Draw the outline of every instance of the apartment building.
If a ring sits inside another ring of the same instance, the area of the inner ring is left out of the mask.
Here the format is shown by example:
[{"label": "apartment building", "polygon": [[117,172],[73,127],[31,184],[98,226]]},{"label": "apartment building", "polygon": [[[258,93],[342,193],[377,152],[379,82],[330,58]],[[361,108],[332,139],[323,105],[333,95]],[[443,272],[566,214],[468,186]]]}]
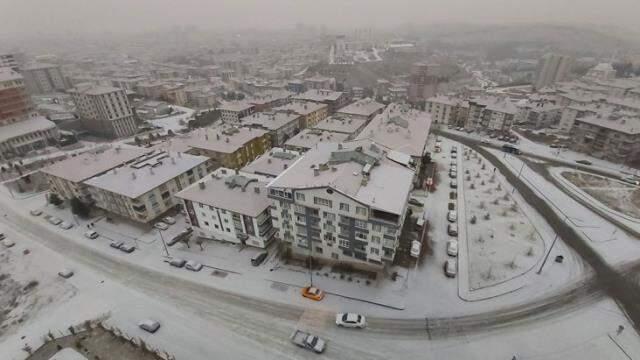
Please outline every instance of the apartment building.
[{"label": "apartment building", "polygon": [[468,100],[469,104],[469,110],[468,119],[465,126],[478,130],[491,131],[499,131],[506,132],[510,130],[515,121],[517,115],[519,111],[516,105],[506,98],[490,96],[484,96],[480,97],[475,97]]},{"label": "apartment building", "polygon": [[355,267],[371,270],[379,270],[393,262],[407,210],[407,202],[412,186],[414,171],[387,158],[387,153],[380,147],[368,141],[343,144],[328,143],[319,145],[317,149],[313,149],[268,185],[269,196],[273,201],[272,218],[279,237],[286,247],[291,256],[302,258],[310,257],[329,263],[351,264]]},{"label": "apartment building", "polygon": [[342,115],[350,116],[353,118],[357,118],[362,119],[368,121],[372,120],[375,116],[383,112],[385,105],[377,102],[372,99],[368,98],[364,98],[339,109],[336,113]]},{"label": "apartment building", "polygon": [[268,131],[271,138],[271,142],[273,146],[280,146],[284,144],[284,142],[299,132],[301,128],[301,116],[297,114],[289,112],[271,112],[260,112],[244,117],[242,121],[245,127],[251,127]]},{"label": "apartment building", "polygon": [[438,95],[438,96],[427,98],[425,105],[425,110],[431,117],[434,123],[435,124],[459,126],[464,126],[465,123],[468,116],[469,108],[468,102],[456,97]]},{"label": "apartment building", "polygon": [[321,103],[328,105],[330,114],[335,113],[339,108],[343,107],[348,103],[349,99],[346,93],[331,90],[323,89],[311,89],[292,98],[298,100],[306,101],[310,102]]},{"label": "apartment building", "polygon": [[321,121],[313,127],[313,129],[347,135],[347,139],[352,139],[356,138],[369,122],[368,120],[361,118],[355,118],[348,115],[336,114]]},{"label": "apartment building", "polygon": [[96,206],[109,212],[123,216],[132,220],[144,223],[150,222],[182,202],[173,196],[201,179],[207,174],[209,158],[205,157],[166,151],[155,151],[144,155],[125,165],[113,168],[107,172],[84,181],[90,196]]},{"label": "apartment building", "polygon": [[562,107],[554,102],[542,101],[531,101],[521,107],[517,116],[519,122],[524,123],[533,127],[536,129],[547,128],[559,124],[562,116]]},{"label": "apartment building", "polygon": [[32,63],[24,66],[21,71],[26,87],[31,94],[43,94],[52,93],[58,91],[63,92],[69,87],[63,75],[59,65],[42,63]]},{"label": "apartment building", "polygon": [[60,196],[61,198],[69,200],[73,198],[77,198],[85,201],[89,201],[89,193],[84,181],[105,173],[113,169],[134,161],[136,159],[150,152],[151,150],[132,146],[124,147],[117,146],[98,152],[87,152],[59,161],[40,170],[47,180],[50,191]]},{"label": "apartment building", "polygon": [[549,53],[545,55],[539,60],[536,76],[534,83],[534,89],[538,90],[554,84],[554,83],[566,80],[569,74],[573,61],[572,57]]},{"label": "apartment building", "polygon": [[295,93],[284,90],[277,91],[274,90],[270,91],[266,91],[261,93],[255,94],[250,98],[245,101],[254,106],[256,112],[258,112],[270,110],[276,107],[286,105],[290,100],[290,99]]},{"label": "apartment building", "polygon": [[299,152],[276,147],[275,146],[239,170],[243,173],[258,175],[267,178],[274,178],[278,176],[299,159],[301,156]]},{"label": "apartment building", "polygon": [[185,135],[176,136],[167,142],[161,144],[156,148],[184,152],[195,155],[201,155],[212,159],[215,167],[224,167],[234,169],[239,169],[267,151],[271,148],[271,137],[268,131],[249,127],[235,127],[227,124],[214,128],[203,128],[195,130]]},{"label": "apartment building", "polygon": [[307,151],[316,147],[321,143],[328,142],[340,143],[348,140],[350,134],[339,133],[315,129],[304,129],[293,137],[286,141],[284,146],[286,149],[296,151],[302,153]]},{"label": "apartment building", "polygon": [[2,68],[7,67],[16,72],[20,70],[19,60],[17,54],[7,53],[0,53],[0,68]]},{"label": "apartment building", "polygon": [[33,104],[25,89],[23,78],[20,74],[8,67],[0,68],[0,158],[6,159],[21,155],[33,150],[43,148],[51,144],[55,144],[59,138],[59,133],[55,124],[35,112]]},{"label": "apartment building", "polygon": [[229,124],[239,124],[243,118],[252,114],[255,112],[255,105],[249,103],[244,101],[231,101],[229,102],[223,102],[219,107],[220,112],[222,121]]},{"label": "apartment building", "polygon": [[276,230],[272,224],[270,209],[272,201],[267,197],[266,183],[250,176],[236,174],[230,169],[220,168],[215,172],[175,195],[182,200],[187,211],[191,225],[196,235],[203,238],[234,243],[262,248],[266,248],[275,238]]},{"label": "apartment building", "polygon": [[571,149],[581,152],[600,158],[615,162],[624,163],[636,162],[640,160],[640,119],[636,116],[615,111],[607,114],[589,114],[575,119],[575,122],[571,130],[572,138]]},{"label": "apartment building", "polygon": [[316,103],[304,101],[294,101],[285,105],[273,108],[273,110],[277,112],[292,112],[301,115],[300,123],[300,127],[304,129],[313,127],[319,122],[325,119],[329,113],[329,109],[328,105],[321,103]]},{"label": "apartment building", "polygon": [[332,77],[327,77],[319,75],[318,75],[304,79],[304,87],[309,90],[314,89],[321,89],[336,90],[336,79]]},{"label": "apartment building", "polygon": [[135,134],[137,130],[137,126],[134,114],[124,90],[116,87],[100,86],[89,84],[81,84],[69,91],[76,106],[77,112],[84,126],[90,131],[96,135],[110,138],[117,138],[131,136]]}]

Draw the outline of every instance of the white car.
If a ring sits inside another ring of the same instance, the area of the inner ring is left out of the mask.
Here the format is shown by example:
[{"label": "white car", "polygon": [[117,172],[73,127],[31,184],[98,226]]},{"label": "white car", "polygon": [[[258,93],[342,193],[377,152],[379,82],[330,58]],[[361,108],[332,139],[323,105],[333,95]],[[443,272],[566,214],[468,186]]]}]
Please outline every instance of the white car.
[{"label": "white car", "polygon": [[458,254],[458,242],[454,239],[452,239],[447,242],[447,254],[450,256],[456,257]]},{"label": "white car", "polygon": [[452,159],[456,159],[457,157],[457,153],[453,152],[455,153],[451,153],[451,157]]},{"label": "white car", "polygon": [[457,261],[454,259],[449,259],[445,262],[444,267],[445,276],[453,278],[456,277],[457,273]]},{"label": "white car", "polygon": [[354,313],[336,313],[336,325],[347,328],[358,328],[362,329],[366,327],[366,318],[362,315]]},{"label": "white car", "polygon": [[3,242],[2,243],[5,247],[9,248],[14,246],[15,244],[15,242],[9,239],[5,239],[1,241]]},{"label": "white car", "polygon": [[95,239],[99,237],[99,234],[95,231],[91,230],[84,233],[84,236],[89,239]]},{"label": "white car", "polygon": [[158,222],[153,225],[156,229],[163,230],[167,230],[169,226],[165,223],[163,222]]},{"label": "white car", "polygon": [[187,269],[196,272],[200,271],[203,267],[203,265],[199,263],[192,260],[186,262],[185,267]]},{"label": "white car", "polygon": [[410,255],[413,257],[419,257],[421,250],[421,244],[419,241],[415,240],[413,241],[412,242],[412,247],[411,245]]},{"label": "white car", "polygon": [[150,319],[146,319],[138,323],[138,325],[141,329],[150,333],[154,333],[160,328],[160,324],[158,321]]},{"label": "white car", "polygon": [[39,216],[43,213],[42,211],[38,209],[33,209],[35,210],[31,210],[30,213],[33,216]]},{"label": "white car", "polygon": [[71,229],[73,226],[74,225],[68,222],[62,221],[64,222],[60,223],[59,227],[66,230]]},{"label": "white car", "polygon": [[450,222],[455,223],[457,220],[457,212],[454,210],[449,210],[447,214],[447,220]]},{"label": "white car", "polygon": [[481,140],[481,143],[484,144],[488,144],[490,143],[488,139],[485,138]]},{"label": "white car", "polygon": [[175,218],[171,217],[172,216],[167,216],[162,219],[162,223],[163,222],[167,224],[172,225],[176,223],[176,222]]},{"label": "white car", "polygon": [[56,226],[63,222],[62,219],[56,217],[52,217],[47,220],[50,224],[55,225],[57,225]]},{"label": "white car", "polygon": [[457,187],[457,181],[454,179],[450,181],[450,186],[452,189],[456,189]]}]

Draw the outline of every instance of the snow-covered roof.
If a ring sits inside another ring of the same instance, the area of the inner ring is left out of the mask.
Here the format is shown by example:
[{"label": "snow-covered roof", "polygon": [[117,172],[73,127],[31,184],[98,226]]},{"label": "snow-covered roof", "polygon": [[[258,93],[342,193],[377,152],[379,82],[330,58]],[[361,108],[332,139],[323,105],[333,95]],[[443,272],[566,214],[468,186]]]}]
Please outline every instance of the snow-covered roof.
[{"label": "snow-covered roof", "polygon": [[59,351],[49,358],[49,360],[87,360],[87,357],[78,352],[74,349],[69,347],[70,348],[65,348]]},{"label": "snow-covered roof", "polygon": [[192,148],[200,149],[222,153],[232,153],[241,148],[251,141],[268,133],[268,131],[261,129],[242,127],[236,127],[224,124],[214,128],[203,128],[197,129],[185,135],[179,135],[174,137],[169,141],[159,145],[159,148],[168,149],[175,151],[186,151]]},{"label": "snow-covered roof", "polygon": [[402,152],[414,157],[420,157],[424,154],[431,123],[431,116],[427,113],[415,110],[399,104],[390,104],[383,113],[376,116],[360,133],[357,137],[358,140],[365,139],[369,139],[390,149]]},{"label": "snow-covered roof", "polygon": [[0,67],[0,82],[19,80],[21,80],[24,78],[19,73],[13,70],[9,67]]},{"label": "snow-covered roof", "polygon": [[218,176],[219,172],[208,176],[187,188],[176,194],[176,197],[202,204],[219,208],[249,216],[255,217],[267,209],[271,204],[271,200],[267,197],[266,183],[244,175],[236,175],[231,173],[227,176]]},{"label": "snow-covered roof", "polygon": [[331,101],[335,101],[340,98],[344,94],[341,92],[323,89],[312,89],[298,95],[294,97],[294,99],[310,101],[319,102]]},{"label": "snow-covered roof", "polygon": [[309,149],[315,147],[318,143],[327,142],[344,142],[349,136],[349,134],[340,133],[316,129],[305,129],[285,142],[285,146],[288,146],[300,148],[305,148]]},{"label": "snow-covered roof", "polygon": [[249,102],[242,100],[244,101],[232,101],[224,102],[219,106],[219,110],[223,111],[238,112],[248,110],[254,107],[254,105],[249,103]]},{"label": "snow-covered roof", "polygon": [[303,101],[295,101],[288,104],[281,106],[273,108],[274,111],[292,111],[298,114],[303,115],[307,115],[311,113],[319,110],[323,108],[328,108],[328,105],[322,103],[318,103]]},{"label": "snow-covered roof", "polygon": [[[355,200],[372,208],[399,215],[403,214],[407,199],[412,187],[414,171],[406,167],[387,159],[385,149],[369,141],[358,141],[341,144],[333,143],[323,143],[308,152],[300,159],[270,183],[267,187],[302,189],[310,188],[329,187]],[[369,175],[364,174],[365,167],[369,168]]]},{"label": "snow-covered roof", "polygon": [[385,105],[377,102],[370,98],[364,98],[337,110],[337,113],[349,115],[369,116],[378,112],[384,109]]},{"label": "snow-covered roof", "polygon": [[288,151],[284,149],[275,147],[271,149],[263,154],[241,169],[241,171],[271,177],[276,177],[300,158],[300,153],[293,151]]},{"label": "snow-covered roof", "polygon": [[514,115],[518,113],[518,109],[516,105],[508,99],[506,98],[491,96],[483,96],[481,97],[474,97],[469,100],[470,103],[474,103],[484,107],[488,110],[498,112]]},{"label": "snow-covered roof", "polygon": [[354,117],[348,115],[336,114],[321,121],[317,123],[314,127],[316,129],[346,134],[356,134],[362,127],[366,125],[367,121],[366,119]]},{"label": "snow-covered roof", "polygon": [[42,116],[38,116],[36,117],[31,117],[24,120],[5,125],[0,128],[0,143],[4,142],[8,140],[38,131],[44,131],[56,128],[56,124]]},{"label": "snow-covered roof", "polygon": [[612,113],[607,115],[595,114],[586,116],[576,119],[576,121],[586,123],[610,130],[632,135],[640,134],[640,118],[636,117],[623,116],[616,113]]},{"label": "snow-covered roof", "polygon": [[156,151],[141,157],[126,166],[119,167],[85,181],[86,185],[98,188],[131,198],[136,198],[207,161],[208,157],[162,151]]},{"label": "snow-covered roof", "polygon": [[270,130],[277,130],[293,122],[298,122],[301,115],[282,112],[257,112],[259,113],[254,113],[242,119],[242,124],[249,126],[255,126],[263,128]]}]

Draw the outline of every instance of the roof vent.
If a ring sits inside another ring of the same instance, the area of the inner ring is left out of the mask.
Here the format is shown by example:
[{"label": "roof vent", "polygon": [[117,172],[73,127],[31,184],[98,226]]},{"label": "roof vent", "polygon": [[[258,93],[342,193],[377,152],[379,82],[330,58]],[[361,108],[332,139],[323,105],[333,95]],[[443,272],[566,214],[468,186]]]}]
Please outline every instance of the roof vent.
[{"label": "roof vent", "polygon": [[228,137],[226,137],[225,140],[226,143],[230,143],[228,142],[230,141]]},{"label": "roof vent", "polygon": [[206,187],[205,182],[199,182],[198,184],[200,189],[202,190],[206,188],[204,187]]},{"label": "roof vent", "polygon": [[320,170],[318,169],[314,169],[314,176],[319,176],[320,174]]},{"label": "roof vent", "polygon": [[137,177],[135,172],[132,172],[131,176],[133,181],[134,179],[135,181],[136,177]]},{"label": "roof vent", "polygon": [[286,164],[283,164],[283,168],[286,170],[288,168],[288,164],[284,163]]},{"label": "roof vent", "polygon": [[260,194],[260,188],[256,186],[254,189],[254,191],[256,194]]}]

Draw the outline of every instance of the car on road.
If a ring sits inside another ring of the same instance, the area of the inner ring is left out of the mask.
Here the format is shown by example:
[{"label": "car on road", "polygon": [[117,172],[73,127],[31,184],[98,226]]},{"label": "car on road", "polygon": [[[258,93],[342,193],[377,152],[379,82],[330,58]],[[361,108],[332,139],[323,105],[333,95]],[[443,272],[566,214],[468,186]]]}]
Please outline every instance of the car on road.
[{"label": "car on road", "polygon": [[268,253],[266,250],[255,255],[251,258],[251,262],[252,266],[258,266],[265,260],[268,255]]},{"label": "car on road", "polygon": [[458,236],[458,228],[457,224],[455,224],[450,223],[447,227],[447,231],[448,235],[453,236]]},{"label": "car on road", "polygon": [[511,144],[506,143],[502,145],[502,150],[505,152],[517,155],[523,154],[522,153],[519,148],[518,148]]},{"label": "car on road", "polygon": [[50,217],[47,221],[51,224],[56,226],[63,222],[63,220],[59,218],[55,217]]},{"label": "car on road", "polygon": [[124,242],[120,241],[112,241],[109,246],[115,249],[120,249],[124,244]]},{"label": "car on road", "polygon": [[447,243],[447,254],[450,256],[456,257],[458,254],[458,241],[454,239],[450,239]]},{"label": "car on road", "polygon": [[138,325],[141,329],[150,333],[155,333],[160,327],[161,326],[159,322],[155,320],[150,319],[146,319],[139,322]]},{"label": "car on road", "polygon": [[636,185],[636,186],[640,185],[640,181],[638,178],[632,177],[626,177],[621,180],[629,184]]},{"label": "car on road", "polygon": [[450,181],[450,186],[452,189],[456,189],[457,187],[457,180],[454,179]]},{"label": "car on road", "polygon": [[122,244],[119,248],[120,251],[127,253],[131,253],[135,251],[135,246],[130,244]]},{"label": "car on road", "polygon": [[336,313],[336,325],[341,327],[352,328],[358,328],[362,329],[366,327],[366,318],[362,315],[355,313]]},{"label": "car on road", "polygon": [[172,225],[176,223],[176,222],[175,218],[171,217],[172,216],[167,216],[162,219],[162,223],[163,222],[167,224]]},{"label": "car on road", "polygon": [[583,160],[576,160],[576,164],[577,163],[585,165],[592,165],[592,162],[591,162],[587,160],[581,159]]},{"label": "car on road", "polygon": [[315,287],[309,286],[307,287],[302,288],[301,292],[302,296],[316,301],[321,301],[324,297],[325,296],[324,292],[320,289]]},{"label": "car on road", "polygon": [[30,211],[30,214],[33,216],[38,216],[42,215],[43,211],[38,209],[34,209]]},{"label": "car on road", "polygon": [[4,246],[8,248],[15,246],[15,242],[10,239],[5,239],[1,241],[3,245]]},{"label": "car on road", "polygon": [[421,201],[415,198],[411,197],[408,201],[409,204],[412,205],[420,207],[424,206],[424,203]]},{"label": "car on road", "polygon": [[185,264],[185,268],[191,271],[198,272],[203,268],[203,266],[202,264],[192,260],[190,260]]},{"label": "car on road", "polygon": [[172,246],[181,241],[190,235],[193,231],[192,227],[187,227],[178,234],[166,242],[167,246]]},{"label": "car on road", "polygon": [[415,240],[411,242],[412,243],[410,251],[410,255],[413,257],[419,257],[421,250],[421,244],[419,241]]},{"label": "car on road", "polygon": [[457,220],[457,212],[454,210],[449,210],[447,214],[447,220],[450,222],[455,223]]},{"label": "car on road", "polygon": [[457,261],[454,259],[448,259],[444,264],[444,271],[446,276],[448,277],[455,278],[457,274]]},{"label": "car on road", "polygon": [[488,139],[484,138],[482,140],[481,138],[481,143],[484,144],[489,144],[490,142]]},{"label": "car on road", "polygon": [[61,223],[60,223],[59,227],[66,230],[70,229],[74,226],[72,225],[74,224],[64,221]]},{"label": "car on road", "polygon": [[163,231],[168,229],[169,227],[166,223],[162,222],[158,222],[153,225],[154,229],[155,228]]},{"label": "car on road", "polygon": [[95,239],[99,237],[99,234],[95,231],[91,230],[84,232],[84,236],[89,239]]},{"label": "car on road", "polygon": [[170,263],[168,264],[174,267],[181,268],[186,264],[186,260],[178,258],[173,258],[175,259],[171,259],[168,263]]},{"label": "car on road", "polygon": [[308,333],[300,330],[295,330],[290,336],[291,342],[298,346],[315,352],[319,354],[324,352],[326,346],[326,342],[322,339],[317,336]]},{"label": "car on road", "polygon": [[497,137],[498,135],[494,133],[493,133],[488,136],[492,139],[493,139]]},{"label": "car on road", "polygon": [[64,269],[59,272],[58,273],[59,276],[65,279],[67,279],[73,276],[74,274],[74,272],[72,270],[68,269]]},{"label": "car on road", "polygon": [[453,179],[457,178],[457,171],[453,170],[450,170],[449,173],[449,177]]}]

